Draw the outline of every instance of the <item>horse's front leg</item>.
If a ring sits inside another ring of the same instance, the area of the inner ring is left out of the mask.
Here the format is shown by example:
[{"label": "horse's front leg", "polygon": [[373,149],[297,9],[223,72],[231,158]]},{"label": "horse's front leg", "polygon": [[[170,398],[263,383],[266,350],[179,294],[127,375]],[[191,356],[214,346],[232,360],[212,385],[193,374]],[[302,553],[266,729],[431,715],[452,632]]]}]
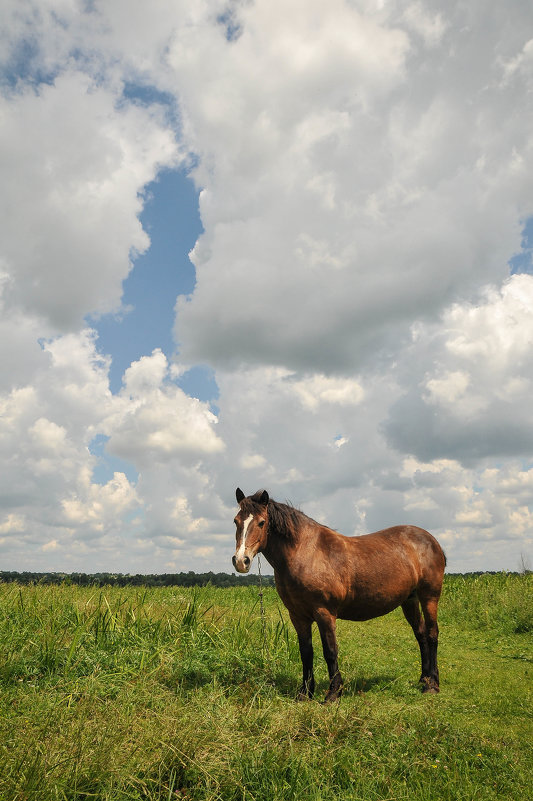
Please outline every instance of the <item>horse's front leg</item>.
[{"label": "horse's front leg", "polygon": [[302,684],[296,696],[296,701],[302,701],[312,699],[314,693],[315,685],[313,670],[312,620],[301,619],[291,615],[291,619],[297,633],[303,672]]},{"label": "horse's front leg", "polygon": [[343,682],[338,666],[338,650],[336,638],[336,617],[326,610],[322,609],[316,612],[315,617],[320,633],[322,643],[324,658],[327,665],[330,682],[328,690],[325,697],[324,703],[329,703],[335,701],[341,696],[343,688]]}]

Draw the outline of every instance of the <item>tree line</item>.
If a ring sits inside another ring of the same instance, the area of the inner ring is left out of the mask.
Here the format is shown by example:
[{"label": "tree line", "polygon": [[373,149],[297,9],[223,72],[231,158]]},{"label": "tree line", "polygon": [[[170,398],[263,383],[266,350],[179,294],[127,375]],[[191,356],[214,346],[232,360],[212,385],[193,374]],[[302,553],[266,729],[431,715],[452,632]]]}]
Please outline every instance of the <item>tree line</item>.
[{"label": "tree line", "polygon": [[[256,574],[241,575],[209,572],[204,573],[186,572],[162,574],[127,574],[102,572],[91,574],[78,572],[70,573],[57,572],[11,571],[0,571],[0,582],[16,582],[24,585],[33,584],[51,585],[68,584],[99,587],[110,586],[137,586],[154,587],[173,586],[190,587],[211,585],[217,587],[256,586],[260,585],[260,577]],[[497,574],[502,571],[476,571],[465,573],[448,573],[449,576],[461,576],[467,578],[485,575]],[[261,580],[263,586],[274,586],[274,575],[262,575]],[[515,572],[522,573],[532,573],[529,570]]]},{"label": "tree line", "polygon": [[[256,574],[249,574],[241,576],[234,574],[208,572],[204,573],[186,572],[162,574],[133,574],[110,573],[105,572],[89,574],[79,572],[71,573],[54,572],[12,571],[0,571],[0,582],[16,582],[22,584],[36,584],[51,585],[63,583],[97,587],[110,586],[145,586],[149,587],[170,586],[177,586],[186,587],[211,585],[218,587],[249,586],[256,586],[260,584],[260,577]],[[272,586],[275,578],[271,575],[261,576],[263,586]]]}]

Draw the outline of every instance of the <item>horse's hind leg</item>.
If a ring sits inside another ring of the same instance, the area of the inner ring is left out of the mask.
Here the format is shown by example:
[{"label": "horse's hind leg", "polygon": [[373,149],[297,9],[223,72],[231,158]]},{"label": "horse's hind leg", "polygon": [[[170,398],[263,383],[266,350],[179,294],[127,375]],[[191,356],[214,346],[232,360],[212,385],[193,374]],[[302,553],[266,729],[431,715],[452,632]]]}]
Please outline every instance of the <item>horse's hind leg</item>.
[{"label": "horse's hind leg", "polygon": [[326,610],[317,610],[315,617],[319,630],[321,638],[323,650],[323,654],[327,665],[330,682],[328,690],[325,697],[324,703],[332,702],[336,700],[341,696],[343,688],[343,681],[338,666],[338,650],[336,636],[336,618]]},{"label": "horse's hind leg", "polygon": [[414,591],[402,605],[402,609],[407,620],[412,628],[420,649],[421,659],[421,674],[420,681],[423,685],[423,692],[439,692],[438,673],[436,659],[436,653],[438,634],[438,627],[436,627],[436,604],[434,614],[429,612],[428,602],[423,602],[424,619],[422,616],[418,596]]},{"label": "horse's hind leg", "polygon": [[425,623],[429,665],[426,675],[423,677],[424,687],[423,692],[439,693],[439,675],[437,659],[438,637],[439,630],[437,620],[437,615],[439,596],[431,595],[433,596],[421,596],[420,601]]}]

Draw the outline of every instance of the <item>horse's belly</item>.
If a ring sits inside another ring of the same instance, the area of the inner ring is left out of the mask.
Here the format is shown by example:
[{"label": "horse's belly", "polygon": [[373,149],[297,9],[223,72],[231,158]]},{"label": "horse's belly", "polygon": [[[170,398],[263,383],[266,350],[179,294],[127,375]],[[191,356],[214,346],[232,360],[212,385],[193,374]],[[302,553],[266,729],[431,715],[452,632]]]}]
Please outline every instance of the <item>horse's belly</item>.
[{"label": "horse's belly", "polygon": [[347,603],[343,604],[338,608],[337,617],[348,620],[357,621],[363,621],[388,614],[403,603],[409,593],[391,598],[378,600],[362,599],[354,599]]},{"label": "horse's belly", "polygon": [[353,621],[364,621],[385,615],[396,608],[401,604],[395,604],[394,606],[386,607],[360,608],[360,607],[341,609],[338,613],[337,618]]}]

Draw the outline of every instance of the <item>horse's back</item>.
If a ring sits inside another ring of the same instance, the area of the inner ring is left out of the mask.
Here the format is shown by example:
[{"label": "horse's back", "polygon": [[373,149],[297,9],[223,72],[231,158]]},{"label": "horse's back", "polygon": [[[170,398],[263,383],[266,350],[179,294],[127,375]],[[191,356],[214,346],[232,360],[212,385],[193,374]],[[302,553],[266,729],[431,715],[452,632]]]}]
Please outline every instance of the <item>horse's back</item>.
[{"label": "horse's back", "polygon": [[360,569],[375,571],[380,575],[394,573],[402,574],[406,573],[416,579],[417,584],[427,582],[441,584],[445,565],[444,553],[437,540],[426,530],[412,525],[399,525],[370,534],[347,538],[351,544],[352,557],[358,564]]}]

